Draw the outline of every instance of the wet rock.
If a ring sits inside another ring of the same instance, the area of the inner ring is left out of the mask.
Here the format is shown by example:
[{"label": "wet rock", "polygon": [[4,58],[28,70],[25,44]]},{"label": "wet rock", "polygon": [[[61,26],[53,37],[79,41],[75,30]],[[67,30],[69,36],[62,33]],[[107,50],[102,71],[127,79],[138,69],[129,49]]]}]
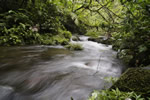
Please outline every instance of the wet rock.
[{"label": "wet rock", "polygon": [[92,41],[105,44],[111,44],[111,39],[109,37],[109,39],[104,36],[99,36],[101,37],[92,37],[88,38],[88,41]]},{"label": "wet rock", "polygon": [[15,95],[14,93],[13,99],[8,99],[11,100],[36,100],[34,99],[30,96],[22,95],[18,93],[16,93]]},{"label": "wet rock", "polygon": [[12,87],[6,86],[0,86],[0,100],[12,100],[13,96],[14,90]]},{"label": "wet rock", "polygon": [[89,41],[99,42],[99,39],[91,37],[89,37],[88,40]]},{"label": "wet rock", "polygon": [[150,70],[150,65],[149,65],[145,67],[142,68],[145,69]]},{"label": "wet rock", "polygon": [[119,88],[119,90],[127,92],[129,92],[133,91],[137,93],[138,94],[142,94],[144,96],[150,96],[150,70],[145,69],[141,68],[129,68],[120,78],[111,88],[116,89],[114,88]]},{"label": "wet rock", "polygon": [[80,41],[80,38],[77,36],[72,36],[72,40],[75,41]]}]

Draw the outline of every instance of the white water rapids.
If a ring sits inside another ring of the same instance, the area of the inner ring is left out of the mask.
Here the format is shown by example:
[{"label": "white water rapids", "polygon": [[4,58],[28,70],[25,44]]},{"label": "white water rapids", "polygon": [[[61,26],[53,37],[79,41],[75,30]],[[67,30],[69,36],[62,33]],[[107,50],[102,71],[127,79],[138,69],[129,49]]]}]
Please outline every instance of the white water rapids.
[{"label": "white water rapids", "polygon": [[103,89],[111,85],[105,81],[105,77],[116,77],[120,76],[124,67],[116,57],[116,52],[112,50],[111,46],[109,46],[90,41],[86,41],[88,37],[82,36],[79,38],[83,41],[72,41],[72,43],[78,43],[84,46],[84,51],[71,51],[67,50],[60,46],[35,46],[13,47],[0,47],[0,53],[1,51],[0,58],[0,100],[71,100],[71,96],[75,100],[87,100],[93,90],[98,89],[96,90]]}]

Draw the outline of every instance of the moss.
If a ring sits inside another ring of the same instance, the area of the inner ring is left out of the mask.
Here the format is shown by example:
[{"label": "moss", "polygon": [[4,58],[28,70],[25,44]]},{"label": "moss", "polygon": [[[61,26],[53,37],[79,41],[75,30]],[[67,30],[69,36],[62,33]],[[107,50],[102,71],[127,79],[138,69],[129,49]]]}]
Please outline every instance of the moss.
[{"label": "moss", "polygon": [[80,41],[80,38],[77,36],[72,36],[72,40],[75,41]]},{"label": "moss", "polygon": [[111,88],[116,89],[114,88],[119,88],[119,90],[127,92],[129,92],[133,91],[137,93],[138,94],[142,94],[144,96],[150,96],[150,70],[139,68],[129,68],[120,78]]},{"label": "moss", "polygon": [[81,44],[75,43],[70,43],[70,44],[65,46],[67,49],[72,50],[83,50],[83,48]]}]

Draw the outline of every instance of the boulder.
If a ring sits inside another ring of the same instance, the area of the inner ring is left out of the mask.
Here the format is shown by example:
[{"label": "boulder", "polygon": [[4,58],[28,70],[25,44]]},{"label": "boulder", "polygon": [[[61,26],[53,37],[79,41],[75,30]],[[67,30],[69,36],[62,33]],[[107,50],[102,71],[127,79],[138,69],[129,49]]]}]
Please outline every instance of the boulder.
[{"label": "boulder", "polygon": [[104,40],[102,37],[90,37],[89,36],[88,41],[92,41],[100,43]]},{"label": "boulder", "polygon": [[72,40],[75,41],[80,41],[80,38],[77,36],[72,36]]},{"label": "boulder", "polygon": [[111,38],[106,38],[105,36],[101,36],[99,37],[92,37],[88,38],[88,41],[93,41],[98,43],[107,44],[111,44]]},{"label": "boulder", "polygon": [[6,86],[0,86],[0,100],[11,100],[11,98],[13,98],[14,89],[12,87]]},{"label": "boulder", "polygon": [[127,92],[129,92],[133,91],[138,94],[142,94],[142,96],[150,96],[150,71],[149,69],[139,68],[130,68],[126,71],[125,71],[119,79],[111,88],[113,89],[117,88],[122,91]]}]

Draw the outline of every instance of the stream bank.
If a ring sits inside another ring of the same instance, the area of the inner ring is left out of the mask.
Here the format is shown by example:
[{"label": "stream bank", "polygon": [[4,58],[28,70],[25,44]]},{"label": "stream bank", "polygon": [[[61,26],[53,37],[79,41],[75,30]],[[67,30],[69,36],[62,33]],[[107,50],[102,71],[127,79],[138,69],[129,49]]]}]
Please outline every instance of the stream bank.
[{"label": "stream bank", "polygon": [[112,89],[116,89],[117,87],[120,91],[129,92],[133,92],[133,91],[138,94],[143,96],[144,97],[150,97],[150,70],[146,68],[130,68],[126,70],[125,73],[122,74],[118,81],[114,84],[113,85],[111,88]]}]

